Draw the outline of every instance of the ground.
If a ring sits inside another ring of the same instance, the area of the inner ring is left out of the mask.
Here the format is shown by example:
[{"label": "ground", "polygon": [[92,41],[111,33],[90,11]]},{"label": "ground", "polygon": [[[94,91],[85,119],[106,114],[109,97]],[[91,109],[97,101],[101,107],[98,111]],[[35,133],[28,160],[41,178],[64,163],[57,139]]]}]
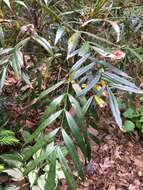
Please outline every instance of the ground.
[{"label": "ground", "polygon": [[143,188],[143,148],[141,143],[142,139],[139,138],[138,134],[130,135],[123,134],[122,132],[115,128],[110,128],[106,132],[99,134],[99,136],[101,143],[98,147],[97,143],[93,145],[92,160],[90,164],[86,168],[87,178],[85,182],[82,186],[77,189],[82,190],[136,190],[142,190]]},{"label": "ground", "polygon": [[[92,161],[85,167],[86,179],[83,184],[79,184],[77,190],[143,190],[143,149],[142,144],[143,140],[139,137],[137,133],[130,135],[125,134],[118,129],[110,126],[105,126],[108,128],[105,132],[103,131],[99,132],[98,137],[101,141],[100,146],[92,142]],[[67,190],[67,188],[64,184],[60,190]]]}]

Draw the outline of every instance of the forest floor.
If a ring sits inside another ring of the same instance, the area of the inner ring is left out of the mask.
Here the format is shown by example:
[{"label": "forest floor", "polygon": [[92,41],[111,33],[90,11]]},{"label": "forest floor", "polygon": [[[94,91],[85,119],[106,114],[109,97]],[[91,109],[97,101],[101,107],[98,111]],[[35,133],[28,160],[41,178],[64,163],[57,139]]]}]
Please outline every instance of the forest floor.
[{"label": "forest floor", "polygon": [[[85,168],[86,179],[83,184],[79,184],[77,190],[143,190],[143,139],[140,138],[137,133],[130,135],[125,134],[118,129],[110,126],[106,126],[106,131],[100,131],[97,136],[101,142],[99,145],[92,141],[92,160]],[[59,190],[67,190],[66,185],[63,185]]]}]

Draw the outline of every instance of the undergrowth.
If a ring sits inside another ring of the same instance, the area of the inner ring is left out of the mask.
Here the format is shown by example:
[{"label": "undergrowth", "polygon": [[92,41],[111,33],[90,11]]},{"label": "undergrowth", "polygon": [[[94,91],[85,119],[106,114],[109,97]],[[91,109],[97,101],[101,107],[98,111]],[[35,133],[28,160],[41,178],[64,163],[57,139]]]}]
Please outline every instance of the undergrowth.
[{"label": "undergrowth", "polygon": [[[19,181],[25,178],[28,182],[31,189],[37,189],[42,190],[46,189],[53,190],[58,187],[58,182],[65,177],[69,185],[72,190],[76,189],[76,185],[75,178],[79,177],[82,182],[84,178],[83,164],[88,163],[91,159],[91,152],[90,139],[97,141],[96,137],[90,132],[89,128],[95,128],[91,118],[96,118],[97,107],[104,108],[109,106],[118,127],[125,132],[128,130],[127,124],[132,125],[129,121],[123,124],[116,96],[120,90],[131,94],[133,93],[142,94],[143,92],[140,88],[136,86],[134,78],[130,77],[128,71],[137,61],[140,66],[143,59],[141,46],[137,46],[142,38],[142,17],[143,7],[137,5],[131,1],[115,1],[101,0],[79,1],[75,0],[65,1],[64,0],[56,1],[52,0],[46,1],[33,0],[28,2],[15,0],[15,1],[4,0],[0,2],[0,40],[1,45],[0,54],[0,72],[1,76],[0,80],[1,96],[7,97],[7,91],[12,86],[16,86],[16,96],[13,101],[18,105],[23,106],[22,111],[26,114],[30,106],[34,109],[41,109],[43,113],[33,130],[29,130],[22,126],[15,127],[22,135],[22,139],[20,139],[22,146],[18,152],[7,153],[0,155],[1,163],[0,170],[8,174],[15,180]],[[12,131],[9,131],[9,120],[2,128],[0,136],[0,144],[11,145],[18,142]],[[78,146],[85,158],[85,163],[81,163],[77,151]],[[70,161],[75,166],[71,172]],[[67,159],[67,155],[70,155],[71,160]],[[127,114],[124,113],[124,117],[128,118]]]}]

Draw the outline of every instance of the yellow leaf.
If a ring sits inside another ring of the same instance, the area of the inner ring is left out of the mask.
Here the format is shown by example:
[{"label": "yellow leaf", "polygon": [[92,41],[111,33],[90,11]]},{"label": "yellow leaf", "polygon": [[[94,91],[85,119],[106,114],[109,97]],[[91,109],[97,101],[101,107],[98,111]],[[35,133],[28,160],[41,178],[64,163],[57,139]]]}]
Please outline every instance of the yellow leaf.
[{"label": "yellow leaf", "polygon": [[96,85],[94,86],[97,91],[100,91],[102,87],[100,85]]},{"label": "yellow leaf", "polygon": [[0,8],[0,18],[3,18],[4,16],[2,10]]},{"label": "yellow leaf", "polygon": [[103,80],[100,81],[101,86],[106,86],[106,82]]},{"label": "yellow leaf", "polygon": [[98,105],[102,108],[106,105],[105,101],[96,95],[94,95],[94,98]]},{"label": "yellow leaf", "polygon": [[44,81],[48,81],[47,80],[49,76],[49,73],[48,68],[47,66],[44,74]]},{"label": "yellow leaf", "polygon": [[85,83],[84,84],[83,83],[81,87],[83,88],[86,88],[87,86],[87,84]]}]

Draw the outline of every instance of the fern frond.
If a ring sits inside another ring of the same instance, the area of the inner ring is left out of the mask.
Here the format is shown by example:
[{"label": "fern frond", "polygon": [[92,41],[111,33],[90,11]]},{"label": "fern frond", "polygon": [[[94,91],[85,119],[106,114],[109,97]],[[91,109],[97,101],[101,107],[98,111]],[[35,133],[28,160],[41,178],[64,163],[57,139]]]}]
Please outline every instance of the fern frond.
[{"label": "fern frond", "polygon": [[0,133],[0,145],[14,145],[18,143],[20,141],[14,136],[14,132],[9,130],[1,130]]}]

